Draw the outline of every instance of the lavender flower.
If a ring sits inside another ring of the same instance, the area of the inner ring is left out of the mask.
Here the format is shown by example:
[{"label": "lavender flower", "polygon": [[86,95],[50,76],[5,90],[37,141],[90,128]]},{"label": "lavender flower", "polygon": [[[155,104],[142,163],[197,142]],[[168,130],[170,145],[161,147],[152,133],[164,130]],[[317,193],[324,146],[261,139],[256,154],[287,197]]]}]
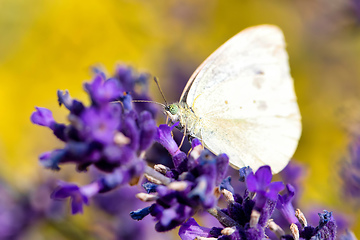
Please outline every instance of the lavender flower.
[{"label": "lavender flower", "polygon": [[181,151],[177,144],[174,140],[171,135],[172,130],[180,123],[176,123],[170,127],[166,125],[161,125],[159,126],[155,140],[165,147],[172,157],[173,163],[175,167],[175,169],[181,172],[186,170],[187,166],[187,157],[185,153]]},{"label": "lavender flower", "polygon": [[284,195],[278,195],[278,199],[277,203],[276,208],[279,209],[284,218],[288,221],[288,224],[294,223],[298,223],[298,219],[295,216],[295,210],[292,204],[292,201],[294,197],[295,193],[295,189],[291,184],[287,184],[286,187],[288,193]]},{"label": "lavender flower", "polygon": [[302,188],[302,181],[306,173],[305,168],[304,166],[299,163],[293,160],[289,162],[289,163],[280,173],[282,179],[285,184],[291,184],[291,185],[296,193],[291,200],[294,206],[298,206],[298,201],[301,195],[303,189]]},{"label": "lavender flower", "polygon": [[[127,91],[132,98],[132,99],[137,100],[152,100],[148,94],[149,86],[148,88],[149,75],[145,73],[138,74],[131,68],[121,65],[116,67],[114,78],[118,80],[126,93]],[[135,111],[139,113],[145,111],[149,111],[154,119],[158,111],[156,106],[151,103],[142,102],[138,102],[134,106]]]},{"label": "lavender flower", "polygon": [[53,192],[51,197],[54,199],[61,199],[69,197],[71,198],[72,213],[74,214],[83,212],[83,204],[89,205],[89,198],[77,185],[64,183]]},{"label": "lavender flower", "polygon": [[142,157],[145,150],[149,148],[153,141],[157,132],[157,128],[154,118],[155,112],[151,113],[147,111],[138,112],[132,108],[131,100],[132,98],[130,94],[134,93],[139,97],[143,96],[146,92],[136,93],[135,88],[139,83],[143,88],[147,82],[145,75],[138,76],[131,71],[124,74],[119,73],[126,70],[119,67],[115,78],[106,79],[104,72],[98,72],[91,83],[85,83],[84,87],[91,100],[91,106],[86,106],[77,100],[71,98],[68,92],[58,91],[58,99],[60,106],[64,105],[70,112],[68,116],[69,124],[62,124],[55,122],[49,109],[39,108],[31,116],[32,123],[48,127],[53,131],[54,135],[65,143],[64,148],[45,153],[40,156],[40,162],[44,167],[60,171],[59,165],[66,163],[74,163],[78,171],[86,171],[92,165],[109,174],[95,183],[83,187],[79,187],[73,184],[62,184],[52,195],[54,199],[71,198],[73,214],[82,212],[82,206],[88,203],[88,198],[97,194],[127,183],[139,177],[144,171],[145,163]]},{"label": "lavender flower", "polygon": [[[50,128],[56,137],[64,142],[64,147],[39,155],[40,162],[44,167],[55,170],[60,170],[60,164],[73,163],[79,171],[85,171],[91,166],[103,172],[94,182],[83,186],[78,186],[72,183],[61,182],[51,197],[59,200],[70,198],[72,214],[82,213],[84,205],[88,205],[90,199],[104,193],[109,192],[122,185],[137,183],[143,173],[146,179],[141,183],[147,193],[139,193],[135,196],[143,202],[153,202],[129,214],[133,220],[142,220],[150,214],[155,221],[155,230],[159,232],[167,231],[180,226],[179,235],[184,240],[199,238],[209,238],[238,240],[243,239],[261,240],[269,236],[273,239],[336,239],[337,226],[331,212],[325,211],[319,215],[319,223],[314,226],[308,224],[304,215],[299,209],[295,210],[295,200],[301,189],[298,181],[303,172],[299,167],[290,164],[281,175],[286,183],[287,193],[278,194],[286,187],[283,182],[271,182],[272,174],[269,166],[262,166],[254,173],[248,166],[239,170],[242,192],[231,186],[231,177],[225,178],[229,160],[226,154],[214,155],[203,147],[199,139],[192,139],[191,150],[187,155],[173,138],[172,133],[178,122],[171,126],[165,125],[156,126],[155,121],[156,109],[150,103],[140,103],[133,106],[133,99],[149,100],[147,82],[148,76],[144,74],[137,75],[132,69],[119,65],[113,78],[106,78],[105,74],[98,70],[92,82],[83,85],[92,103],[88,106],[70,97],[67,91],[58,91],[58,101],[60,106],[64,105],[69,111],[69,124],[57,123],[54,119],[50,110],[38,107],[31,117],[32,123]],[[202,227],[192,217],[199,211],[206,211],[218,220],[222,227]],[[152,155],[151,160],[166,162],[161,151],[146,152],[154,142],[167,151],[165,158],[171,157],[171,164],[156,164],[153,169],[147,166],[145,159]],[[125,216],[118,205],[100,203],[102,209],[115,216],[120,223]],[[123,224],[128,229],[123,228],[116,234],[118,238],[128,238],[136,228],[134,224]],[[353,195],[356,191],[356,170],[349,177],[355,184],[351,185],[348,192]],[[356,145],[352,154],[352,167],[357,169],[358,150]],[[216,206],[221,193],[227,202],[225,209]]]},{"label": "lavender flower", "polygon": [[198,237],[211,237],[210,231],[212,229],[199,226],[195,219],[191,218],[188,221],[183,224],[179,230],[179,235],[183,240],[186,239],[195,239]]},{"label": "lavender flower", "polygon": [[217,171],[226,169],[228,163],[228,159],[226,155],[220,155],[216,157],[206,150],[202,150],[202,147],[196,139],[193,144],[193,149],[188,159],[184,152],[180,151],[178,146],[171,135],[171,131],[175,126],[170,127],[166,125],[159,125],[158,134],[156,140],[166,148],[172,156],[175,169],[170,170],[165,167],[161,168],[162,173],[166,176],[170,177],[172,181],[168,186],[158,185],[156,188],[156,195],[153,195],[156,202],[149,207],[130,213],[134,220],[141,219],[150,213],[156,219],[157,223],[155,227],[157,231],[166,231],[172,229],[186,221],[190,217],[194,215],[199,209],[210,209],[216,205],[216,198],[214,195],[214,189],[220,183],[217,179],[222,179],[224,175],[223,171]]},{"label": "lavender flower", "polygon": [[85,82],[84,87],[91,97],[91,99],[94,105],[107,105],[110,101],[114,101],[119,98],[123,96],[124,88],[117,79],[111,78],[107,80],[105,75],[101,72],[99,72],[95,77],[91,83],[86,83]]},{"label": "lavender flower", "polygon": [[302,238],[307,240],[314,239],[324,239],[335,240],[336,236],[336,224],[332,216],[332,212],[327,212],[329,211],[324,210],[324,213],[320,213],[318,214],[320,218],[318,226],[314,227],[315,226],[305,226],[301,229],[296,230],[294,231],[298,231],[298,235]]},{"label": "lavender flower", "polygon": [[208,209],[214,207],[216,203],[216,198],[213,193],[214,193],[216,172],[216,161],[221,158],[212,157],[207,151],[203,151],[200,157],[195,160],[199,161],[199,165],[195,168],[190,169],[179,176],[179,178],[168,186],[161,186],[156,187],[157,197],[156,203],[150,207],[150,213],[158,222],[155,227],[159,231],[166,231],[172,229],[185,221],[185,220],[194,215],[195,212],[200,209]]},{"label": "lavender flower", "polygon": [[52,129],[53,125],[55,122],[54,117],[53,119],[52,113],[51,111],[45,108],[36,107],[36,111],[37,110],[34,114],[31,115],[31,120],[32,122],[41,126],[45,126],[48,127]]},{"label": "lavender flower", "polygon": [[[224,228],[216,228],[218,227],[208,228],[200,227],[194,219],[190,219],[180,227],[179,234],[183,240],[189,240],[194,238],[194,236],[199,237],[223,239],[231,239],[235,240],[246,239],[260,240],[265,238],[265,231],[270,228],[274,233],[272,239],[299,239],[299,237],[306,239],[335,239],[336,231],[336,225],[331,212],[324,211],[324,213],[319,215],[320,218],[319,225],[314,227],[307,224],[305,217],[296,213],[291,204],[291,201],[294,196],[295,192],[294,188],[289,184],[287,186],[288,194],[284,195],[277,194],[283,187],[282,183],[277,182],[271,183],[271,170],[267,165],[258,169],[256,173],[248,173],[246,180],[247,189],[243,197],[236,193],[230,184],[230,178],[225,179],[221,185],[222,192],[228,202],[227,208],[222,210],[223,218],[227,218],[234,221],[228,221],[225,225],[222,221]],[[291,224],[290,229],[293,235],[286,235],[284,230],[278,225],[270,219],[274,211],[275,205],[285,216]],[[299,222],[298,218],[303,220]],[[252,195],[255,191],[256,195]]]},{"label": "lavender flower", "polygon": [[275,182],[271,183],[272,175],[271,170],[269,166],[264,166],[259,168],[255,174],[251,172],[247,177],[246,179],[246,183],[248,188],[251,192],[257,193],[257,200],[256,207],[261,208],[259,209],[263,208],[266,203],[267,199],[272,200],[272,201],[276,200],[278,193],[279,192],[284,189],[284,184],[281,182]]}]

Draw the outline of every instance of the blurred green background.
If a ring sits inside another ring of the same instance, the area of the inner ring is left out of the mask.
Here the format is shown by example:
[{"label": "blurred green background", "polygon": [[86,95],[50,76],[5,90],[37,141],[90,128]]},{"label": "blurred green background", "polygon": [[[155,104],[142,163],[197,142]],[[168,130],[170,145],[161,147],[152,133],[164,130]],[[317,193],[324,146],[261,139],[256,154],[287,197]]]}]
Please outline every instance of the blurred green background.
[{"label": "blurred green background", "polygon": [[[82,89],[82,83],[91,78],[90,67],[101,64],[112,74],[116,63],[129,64],[139,71],[145,71],[158,77],[168,101],[176,101],[191,74],[202,61],[226,40],[244,28],[259,24],[276,24],[283,30],[287,43],[291,69],[303,119],[303,134],[294,158],[308,167],[301,203],[304,208],[316,205],[350,215],[354,223],[351,228],[360,237],[359,210],[343,196],[341,181],[338,173],[342,160],[346,159],[349,131],[353,134],[360,133],[358,125],[360,117],[359,105],[360,81],[360,8],[357,0],[299,0],[259,1],[243,0],[102,0],[75,1],[71,0],[0,0],[0,170],[1,177],[19,191],[24,191],[30,188],[48,173],[38,165],[37,155],[61,145],[48,130],[32,125],[29,118],[36,105],[53,109],[56,120],[65,121],[66,110],[58,107],[56,93],[57,89],[68,89],[73,97],[86,101],[86,96]],[[156,101],[163,102],[154,83],[150,90]],[[89,222],[90,208],[86,208],[84,216],[76,217],[80,222]]]}]

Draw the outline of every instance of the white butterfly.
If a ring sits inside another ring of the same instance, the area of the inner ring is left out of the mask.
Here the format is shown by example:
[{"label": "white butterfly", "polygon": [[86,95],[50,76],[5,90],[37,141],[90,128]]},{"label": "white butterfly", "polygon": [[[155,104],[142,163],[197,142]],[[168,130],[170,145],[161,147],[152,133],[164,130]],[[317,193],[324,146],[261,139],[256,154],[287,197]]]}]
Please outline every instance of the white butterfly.
[{"label": "white butterfly", "polygon": [[225,153],[229,156],[231,166],[237,169],[249,165],[254,171],[263,165],[269,165],[274,173],[278,173],[286,166],[296,149],[301,133],[301,118],[294,90],[293,81],[289,73],[288,56],[285,49],[285,42],[282,32],[278,27],[270,25],[261,25],[245,29],[230,39],[221,46],[202,63],[193,74],[187,84],[178,103],[172,104],[165,108],[166,115],[174,122],[180,121],[178,128],[193,137],[199,138],[209,150],[216,154]]}]

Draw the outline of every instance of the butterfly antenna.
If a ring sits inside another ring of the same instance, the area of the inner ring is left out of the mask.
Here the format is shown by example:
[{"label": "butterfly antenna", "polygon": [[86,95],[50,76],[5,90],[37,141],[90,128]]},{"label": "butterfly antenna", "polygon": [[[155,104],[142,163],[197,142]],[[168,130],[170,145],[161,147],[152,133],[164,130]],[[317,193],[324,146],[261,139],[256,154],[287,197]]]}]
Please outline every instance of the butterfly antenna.
[{"label": "butterfly antenna", "polygon": [[164,95],[160,87],[160,85],[157,77],[154,77],[154,80],[158,88],[160,93],[161,93],[162,97],[164,100],[166,107],[168,105]]},{"label": "butterfly antenna", "polygon": [[153,101],[147,100],[132,100],[132,102],[139,102],[148,103],[152,103],[160,105],[164,108],[167,106],[165,105],[164,104]]}]

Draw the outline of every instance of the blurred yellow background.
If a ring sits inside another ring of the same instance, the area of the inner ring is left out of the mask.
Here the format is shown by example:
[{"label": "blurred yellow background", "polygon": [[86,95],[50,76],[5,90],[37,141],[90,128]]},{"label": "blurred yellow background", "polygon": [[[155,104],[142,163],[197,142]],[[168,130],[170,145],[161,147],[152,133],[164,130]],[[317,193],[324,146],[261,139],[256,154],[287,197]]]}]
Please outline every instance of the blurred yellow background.
[{"label": "blurred yellow background", "polygon": [[[0,0],[0,134],[0,176],[19,190],[30,188],[45,171],[39,166],[37,156],[60,145],[48,130],[32,125],[29,118],[35,106],[50,107],[58,121],[65,121],[66,110],[58,107],[56,93],[58,89],[68,89],[73,97],[86,101],[81,83],[91,78],[90,67],[101,64],[112,74],[116,63],[127,63],[140,71],[145,71],[158,77],[168,102],[178,100],[183,87],[191,74],[208,55],[229,38],[246,27],[264,23],[278,25],[283,31],[287,42],[291,68],[303,120],[303,134],[294,159],[307,165],[306,187],[301,200],[303,207],[318,205],[327,209],[350,214],[355,221],[359,216],[359,210],[355,211],[353,205],[345,204],[347,200],[342,195],[339,175],[340,161],[346,155],[349,138],[344,126],[356,131],[356,118],[359,114],[360,72],[360,9],[356,8],[355,1],[337,0],[333,1],[315,0],[272,1],[264,0],[253,1],[247,0],[166,0],[91,0],[85,1],[63,0]],[[150,90],[156,100],[162,102],[156,87],[153,83]],[[351,227],[360,237],[360,222]]]}]

